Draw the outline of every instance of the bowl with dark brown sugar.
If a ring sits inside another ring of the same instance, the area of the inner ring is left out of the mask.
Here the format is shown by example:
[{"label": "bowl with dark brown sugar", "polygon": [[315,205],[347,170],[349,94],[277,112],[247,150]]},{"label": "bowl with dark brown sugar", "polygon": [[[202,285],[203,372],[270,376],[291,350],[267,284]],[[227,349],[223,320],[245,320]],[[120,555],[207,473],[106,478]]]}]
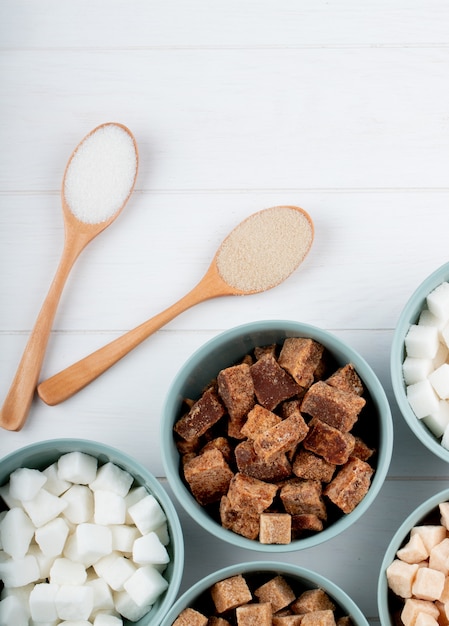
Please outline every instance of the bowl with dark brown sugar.
[{"label": "bowl with dark brown sugar", "polygon": [[288,623],[293,626],[300,623],[304,620],[304,624],[332,623],[349,626],[368,626],[368,622],[359,607],[343,590],[330,580],[310,570],[291,564],[275,562],[256,561],[232,565],[214,572],[199,581],[183,593],[163,619],[161,626],[189,626],[207,624],[220,626],[222,624],[271,624],[275,626]]},{"label": "bowl with dark brown sugar", "polygon": [[359,519],[374,501],[386,477],[392,453],[393,431],[390,408],[383,388],[370,365],[353,349],[330,332],[297,321],[262,320],[232,328],[218,335],[198,349],[181,367],[170,387],[164,404],[161,431],[162,456],[167,478],[174,494],[189,515],[214,536],[238,546],[268,553],[287,552],[314,546],[338,535]]}]

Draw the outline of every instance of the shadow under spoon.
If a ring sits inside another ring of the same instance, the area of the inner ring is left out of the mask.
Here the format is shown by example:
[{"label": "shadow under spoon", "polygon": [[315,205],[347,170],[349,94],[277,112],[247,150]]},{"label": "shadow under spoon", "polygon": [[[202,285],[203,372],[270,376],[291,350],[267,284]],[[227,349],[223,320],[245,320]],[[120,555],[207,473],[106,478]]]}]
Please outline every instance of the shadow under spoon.
[{"label": "shadow under spoon", "polygon": [[314,233],[313,221],[303,209],[292,206],[276,206],[254,213],[238,225],[221,244],[206,273],[199,283],[180,300],[159,314],[38,385],[38,394],[43,401],[50,405],[55,405],[69,398],[89,384],[156,331],[187,309],[201,302],[215,297],[231,295],[250,295],[270,289],[281,283],[296,269],[306,256],[312,244]]},{"label": "shadow under spoon", "polygon": [[10,388],[0,412],[0,426],[8,430],[20,430],[27,419],[40,373],[53,322],[63,289],[73,264],[86,245],[114,221],[125,205],[133,189],[137,175],[138,157],[136,142],[130,131],[123,124],[107,123],[94,128],[80,143],[70,157],[63,177],[62,198],[65,238],[60,262],[27,343]]}]

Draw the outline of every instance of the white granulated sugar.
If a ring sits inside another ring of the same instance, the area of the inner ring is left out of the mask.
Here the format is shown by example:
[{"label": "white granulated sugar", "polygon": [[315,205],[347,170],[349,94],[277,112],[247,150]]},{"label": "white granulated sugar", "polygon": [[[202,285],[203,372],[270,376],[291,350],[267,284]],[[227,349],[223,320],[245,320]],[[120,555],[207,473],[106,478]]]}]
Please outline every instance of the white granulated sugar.
[{"label": "white granulated sugar", "polygon": [[313,239],[313,228],[307,216],[293,207],[279,206],[261,211],[249,217],[233,230],[223,243],[217,255],[217,265],[220,276],[229,285],[244,292],[258,292],[274,287],[289,276],[307,254]]},{"label": "white granulated sugar", "polygon": [[82,141],[70,161],[65,175],[64,188],[64,195],[70,210],[75,217],[85,223],[96,224],[107,220],[115,214],[124,204],[133,186],[137,167],[137,158],[135,146],[132,138],[124,128],[115,124],[107,124],[100,127]]}]

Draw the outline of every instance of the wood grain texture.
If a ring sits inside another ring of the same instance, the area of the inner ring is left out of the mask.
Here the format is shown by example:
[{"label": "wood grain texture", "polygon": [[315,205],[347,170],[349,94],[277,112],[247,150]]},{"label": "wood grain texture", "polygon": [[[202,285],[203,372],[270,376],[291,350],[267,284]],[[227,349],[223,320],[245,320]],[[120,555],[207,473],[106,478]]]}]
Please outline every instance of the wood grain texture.
[{"label": "wood grain texture", "polygon": [[[284,557],[330,577],[351,595],[373,624],[377,624],[376,583],[382,554],[399,523],[417,504],[446,486],[448,467],[418,443],[399,413],[392,394],[388,356],[395,324],[408,297],[427,275],[448,260],[449,188],[447,169],[449,146],[449,4],[444,0],[336,0],[269,0],[249,1],[110,0],[107,4],[85,0],[2,0],[0,6],[0,398],[4,399],[63,248],[63,226],[60,191],[65,163],[79,140],[98,124],[114,120],[129,126],[139,144],[140,166],[134,194],[118,220],[82,253],[68,280],[55,319],[40,377],[47,378],[176,302],[202,278],[219,244],[232,228],[252,212],[278,204],[295,204],[309,212],[315,223],[315,242],[305,262],[285,283],[265,294],[205,302],[173,320],[83,391],[59,406],[49,407],[35,397],[27,425],[18,433],[1,431],[0,457],[32,442],[54,437],[85,437],[106,442],[134,456],[165,483],[158,438],[165,397],[180,366],[202,343],[229,327],[257,319],[295,319],[329,329],[360,352],[377,373],[391,403],[395,433],[394,452],[387,480],[373,506],[354,527],[329,544]],[[262,556],[230,550],[205,533],[178,508],[186,537],[187,555],[182,590],[217,567]]]}]

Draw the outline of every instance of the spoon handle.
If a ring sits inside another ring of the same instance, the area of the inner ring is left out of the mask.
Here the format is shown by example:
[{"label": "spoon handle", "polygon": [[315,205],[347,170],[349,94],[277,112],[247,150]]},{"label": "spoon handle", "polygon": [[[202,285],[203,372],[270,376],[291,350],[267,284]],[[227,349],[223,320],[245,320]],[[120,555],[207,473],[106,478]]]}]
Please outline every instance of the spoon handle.
[{"label": "spoon handle", "polygon": [[0,412],[0,427],[16,432],[22,428],[26,420],[33,398],[44,357],[52,325],[60,298],[68,275],[73,264],[82,249],[73,242],[66,242],[59,265],[30,335],[14,378]]},{"label": "spoon handle", "polygon": [[50,405],[55,405],[69,398],[88,385],[155,332],[186,310],[201,302],[215,297],[235,294],[234,290],[224,283],[216,271],[216,266],[212,264],[202,280],[188,293],[174,304],[145,322],[41,383],[37,390],[40,397],[44,402]]}]

